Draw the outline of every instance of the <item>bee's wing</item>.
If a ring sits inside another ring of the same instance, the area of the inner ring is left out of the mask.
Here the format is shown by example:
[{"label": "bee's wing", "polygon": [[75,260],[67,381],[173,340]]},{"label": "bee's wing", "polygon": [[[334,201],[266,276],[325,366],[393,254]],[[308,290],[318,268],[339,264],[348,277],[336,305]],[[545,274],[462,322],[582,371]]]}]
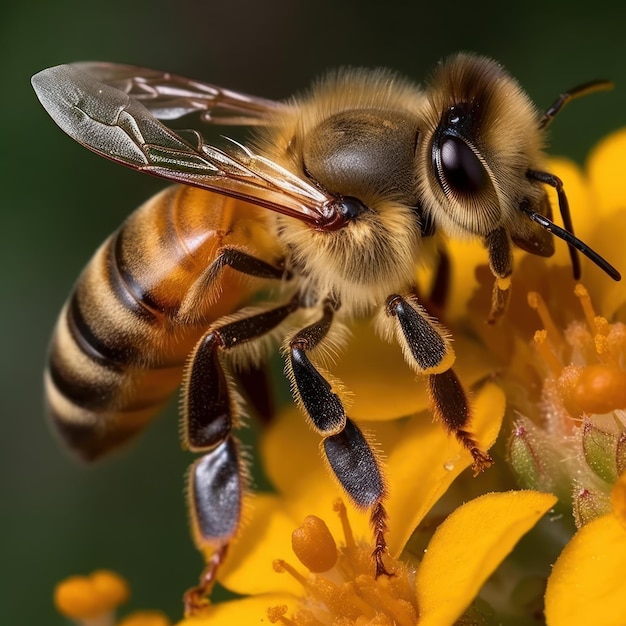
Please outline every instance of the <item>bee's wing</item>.
[{"label": "bee's wing", "polygon": [[95,152],[132,168],[174,181],[196,186],[244,200],[316,225],[321,225],[328,220],[336,199],[266,158],[233,141],[229,141],[226,148],[220,149],[206,144],[198,132],[184,131],[178,134],[161,123],[145,105],[124,91],[99,81],[72,65],[61,65],[41,71],[32,77],[32,83],[39,100],[57,124],[74,139]]},{"label": "bee's wing", "polygon": [[241,93],[165,72],[135,66],[101,62],[80,62],[71,65],[98,81],[125,93],[134,100],[140,101],[158,120],[173,120],[194,112],[200,112],[202,121],[213,124],[234,125],[265,125],[272,115],[289,108],[286,104]]}]

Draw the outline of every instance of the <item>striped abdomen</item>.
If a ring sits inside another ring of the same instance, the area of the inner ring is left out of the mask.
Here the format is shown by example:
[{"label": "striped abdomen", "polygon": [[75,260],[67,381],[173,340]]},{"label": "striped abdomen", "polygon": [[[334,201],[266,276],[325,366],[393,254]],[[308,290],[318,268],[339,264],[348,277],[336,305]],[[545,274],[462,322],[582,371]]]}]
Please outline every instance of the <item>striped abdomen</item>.
[{"label": "striped abdomen", "polygon": [[209,323],[234,310],[258,289],[260,285],[225,267],[219,275],[219,299],[199,301],[193,322],[183,322],[177,317],[181,302],[191,286],[214,259],[219,248],[224,245],[241,246],[263,257],[274,254],[262,213],[252,206],[191,187],[173,186],[153,197],[130,216],[118,231],[106,240],[83,271],[69,300],[61,312],[51,343],[49,361],[45,377],[48,410],[57,429],[68,446],[85,459],[95,459],[132,436],[156,414],[179,384],[187,356]]}]

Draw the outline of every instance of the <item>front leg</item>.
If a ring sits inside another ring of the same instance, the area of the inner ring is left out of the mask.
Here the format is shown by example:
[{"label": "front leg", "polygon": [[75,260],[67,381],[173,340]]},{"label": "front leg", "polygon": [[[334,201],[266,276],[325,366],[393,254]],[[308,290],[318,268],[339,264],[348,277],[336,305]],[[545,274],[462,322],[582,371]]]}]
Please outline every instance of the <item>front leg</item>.
[{"label": "front leg", "polygon": [[194,322],[205,308],[203,304],[215,301],[219,295],[218,286],[223,287],[218,279],[226,267],[243,274],[260,279],[271,279],[278,280],[289,277],[285,270],[282,261],[275,266],[250,254],[244,250],[234,246],[225,246],[220,248],[216,257],[199,276],[189,289],[179,308],[178,317],[182,322]]},{"label": "front leg", "polygon": [[434,412],[449,432],[453,433],[460,442],[472,455],[475,475],[492,464],[492,459],[488,454],[480,449],[469,428],[471,420],[471,412],[465,391],[451,367],[455,357],[447,333],[437,322],[430,318],[425,310],[412,298],[404,298],[399,295],[392,295],[387,299],[386,312],[388,319],[395,320],[394,330],[407,362],[417,373],[428,375],[429,393]]},{"label": "front leg", "polygon": [[495,280],[492,295],[491,309],[487,321],[490,325],[496,323],[502,316],[506,310],[510,299],[511,287],[511,276],[513,268],[513,258],[511,248],[511,242],[508,232],[503,228],[498,228],[485,237],[485,244],[488,250],[489,258],[489,265]]},{"label": "front leg", "polygon": [[326,335],[332,323],[334,308],[332,303],[326,302],[320,319],[297,333],[289,343],[288,367],[297,403],[301,406],[315,430],[323,437],[323,449],[330,467],[341,486],[357,507],[370,510],[370,519],[374,531],[375,547],[373,552],[376,576],[389,573],[384,566],[383,557],[387,550],[385,537],[387,515],[383,503],[387,494],[380,464],[369,443],[357,425],[347,416],[342,402],[331,386],[310,360],[307,353],[318,345]]}]

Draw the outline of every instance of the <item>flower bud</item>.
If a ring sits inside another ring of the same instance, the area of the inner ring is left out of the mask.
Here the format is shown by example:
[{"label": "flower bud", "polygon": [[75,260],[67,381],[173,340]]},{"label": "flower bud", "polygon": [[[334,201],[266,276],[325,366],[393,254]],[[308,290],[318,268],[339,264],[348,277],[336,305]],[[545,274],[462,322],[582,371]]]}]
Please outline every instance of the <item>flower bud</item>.
[{"label": "flower bud", "polygon": [[611,504],[609,496],[606,493],[594,488],[579,488],[573,495],[573,512],[576,525],[579,529],[587,523],[601,516],[611,512]]},{"label": "flower bud", "polygon": [[591,419],[584,417],[582,431],[582,446],[584,458],[587,464],[596,475],[604,481],[610,484],[614,483],[618,475],[616,460],[616,454],[618,439],[617,433],[608,432],[600,427]]},{"label": "flower bud", "polygon": [[618,475],[623,475],[626,471],[626,430],[619,435],[616,446],[616,466]]},{"label": "flower bud", "polygon": [[561,454],[554,448],[548,434],[536,425],[527,417],[520,415],[515,423],[515,427],[509,442],[509,458],[511,466],[521,486],[526,488],[553,493],[562,501],[567,501],[570,495],[571,483],[564,466]]}]

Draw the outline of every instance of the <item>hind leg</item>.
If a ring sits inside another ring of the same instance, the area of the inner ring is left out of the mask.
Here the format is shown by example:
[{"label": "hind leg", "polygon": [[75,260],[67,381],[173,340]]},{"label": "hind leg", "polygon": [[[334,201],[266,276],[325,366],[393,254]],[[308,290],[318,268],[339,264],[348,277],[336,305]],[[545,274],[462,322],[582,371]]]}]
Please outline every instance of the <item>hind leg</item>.
[{"label": "hind leg", "polygon": [[199,549],[213,552],[201,577],[199,585],[189,590],[185,596],[186,613],[191,614],[206,604],[206,598],[214,583],[217,570],[225,557],[228,546],[239,527],[243,495],[246,487],[246,469],[240,458],[238,443],[232,432],[238,421],[239,411],[232,384],[221,362],[221,354],[236,346],[262,337],[275,328],[299,307],[297,298],[288,304],[228,323],[211,327],[197,344],[192,353],[183,383],[182,422],[183,443],[186,448],[203,455],[190,467],[188,493],[191,522],[195,542]]}]

